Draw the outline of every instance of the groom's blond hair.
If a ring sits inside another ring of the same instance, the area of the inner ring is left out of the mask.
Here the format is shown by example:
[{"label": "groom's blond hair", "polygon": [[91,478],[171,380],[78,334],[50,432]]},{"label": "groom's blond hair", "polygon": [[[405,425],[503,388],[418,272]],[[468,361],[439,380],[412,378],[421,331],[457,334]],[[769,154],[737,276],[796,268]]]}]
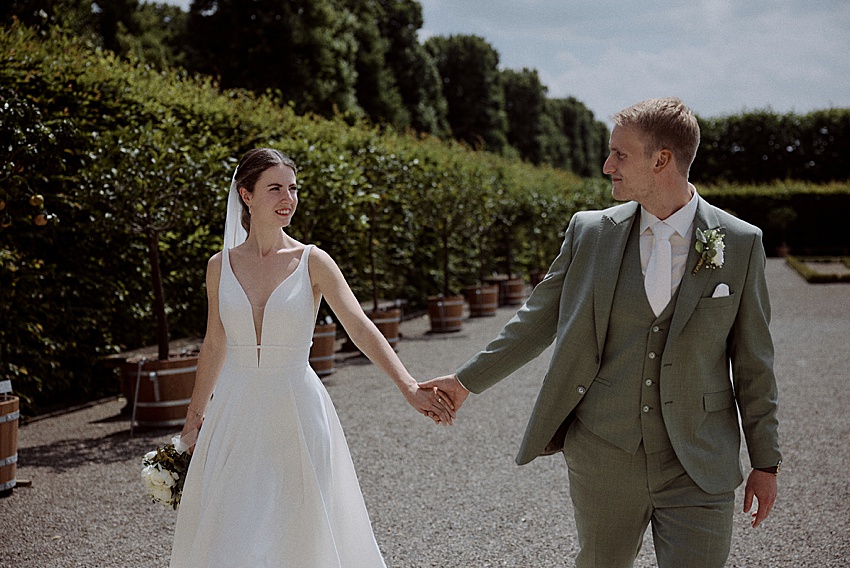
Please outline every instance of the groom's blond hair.
[{"label": "groom's blond hair", "polygon": [[622,110],[612,117],[614,124],[624,128],[636,128],[646,136],[645,149],[647,157],[660,149],[668,149],[674,156],[679,172],[687,177],[696,155],[700,140],[700,127],[694,114],[678,97],[666,97],[645,100]]}]

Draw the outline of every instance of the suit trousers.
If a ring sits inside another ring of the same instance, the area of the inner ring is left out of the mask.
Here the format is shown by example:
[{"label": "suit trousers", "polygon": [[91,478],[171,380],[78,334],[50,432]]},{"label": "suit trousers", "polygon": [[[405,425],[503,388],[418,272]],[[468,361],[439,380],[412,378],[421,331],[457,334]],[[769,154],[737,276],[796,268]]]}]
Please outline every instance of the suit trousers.
[{"label": "suit trousers", "polygon": [[577,419],[567,432],[564,452],[569,471],[570,494],[574,508],[580,548],[576,563],[577,568],[601,567],[608,568],[631,567],[640,549],[647,526],[651,523],[657,561],[660,568],[722,568],[729,554],[734,510],[734,491],[714,495],[703,492],[687,474],[672,449],[646,454],[642,444],[634,456],[596,436]]}]

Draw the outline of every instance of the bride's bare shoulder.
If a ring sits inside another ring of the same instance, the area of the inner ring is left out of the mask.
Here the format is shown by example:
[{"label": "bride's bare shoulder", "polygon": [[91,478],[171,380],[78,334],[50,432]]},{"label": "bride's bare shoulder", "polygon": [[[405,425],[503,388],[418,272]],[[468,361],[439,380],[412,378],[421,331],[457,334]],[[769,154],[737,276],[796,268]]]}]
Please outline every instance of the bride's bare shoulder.
[{"label": "bride's bare shoulder", "polygon": [[221,250],[210,257],[208,261],[207,268],[207,272],[220,273],[222,265],[222,260],[223,256]]}]

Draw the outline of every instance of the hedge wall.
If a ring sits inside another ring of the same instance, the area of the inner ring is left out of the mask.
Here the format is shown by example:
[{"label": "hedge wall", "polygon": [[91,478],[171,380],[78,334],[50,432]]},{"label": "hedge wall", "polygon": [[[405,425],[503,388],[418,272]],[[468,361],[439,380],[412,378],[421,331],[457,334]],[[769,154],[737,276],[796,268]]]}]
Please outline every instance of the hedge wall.
[{"label": "hedge wall", "polygon": [[[360,300],[405,298],[412,306],[422,305],[428,295],[457,290],[492,273],[521,273],[546,268],[558,251],[565,227],[574,211],[610,205],[610,184],[469,150],[456,143],[383,130],[368,124],[299,116],[269,98],[240,91],[221,91],[213,81],[176,71],[159,72],[118,58],[54,31],[44,36],[16,24],[0,31],[0,103],[3,107],[0,151],[0,379],[11,379],[27,416],[118,391],[117,380],[99,363],[104,356],[156,342],[149,263],[142,220],[157,224],[171,337],[199,336],[203,331],[206,307],[204,281],[206,259],[220,248],[226,194],[236,161],[249,147],[277,146],[299,163],[300,204],[290,234],[324,248],[337,260]],[[850,247],[844,228],[850,199],[850,183],[823,186],[791,183],[757,187],[715,186],[698,188],[709,200],[764,228],[767,250],[783,240],[799,251],[846,252]],[[377,273],[378,291],[371,290],[373,262]]]},{"label": "hedge wall", "polygon": [[300,206],[290,234],[325,248],[338,261],[358,297],[367,302],[372,296],[370,242],[382,299],[404,298],[413,305],[422,305],[428,295],[460,288],[494,272],[523,272],[546,267],[557,252],[566,225],[575,209],[604,206],[610,201],[608,184],[468,150],[459,144],[385,131],[367,124],[298,116],[269,98],[240,91],[221,91],[213,81],[174,71],[161,72],[118,59],[54,30],[44,37],[18,24],[0,32],[0,91],[5,118],[0,129],[0,221],[0,302],[0,379],[11,379],[28,415],[117,391],[116,379],[98,363],[104,355],[155,343],[155,327],[144,221],[158,224],[165,293],[172,338],[201,335],[205,318],[204,272],[207,258],[220,248],[226,192],[237,158],[249,148],[262,145],[280,148],[299,163]]}]

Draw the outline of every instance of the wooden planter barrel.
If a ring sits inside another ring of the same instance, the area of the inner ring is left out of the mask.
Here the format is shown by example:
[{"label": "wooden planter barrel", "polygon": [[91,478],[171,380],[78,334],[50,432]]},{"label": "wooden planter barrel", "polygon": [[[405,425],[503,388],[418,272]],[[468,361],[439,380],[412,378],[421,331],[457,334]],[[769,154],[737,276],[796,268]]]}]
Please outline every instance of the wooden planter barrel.
[{"label": "wooden planter barrel", "polygon": [[499,306],[512,305],[518,305],[522,304],[525,298],[525,284],[522,277],[515,275],[511,276],[505,275],[497,275],[484,279],[488,284],[499,285]]},{"label": "wooden planter barrel", "polygon": [[460,331],[462,327],[464,304],[464,296],[452,296],[448,297],[440,296],[428,297],[428,310],[431,327],[431,332],[439,333]]},{"label": "wooden planter barrel", "polygon": [[320,378],[332,374],[335,370],[336,331],[336,323],[318,324],[315,326],[312,343],[309,356],[309,364]]},{"label": "wooden planter barrel", "polygon": [[466,300],[469,305],[470,317],[482,317],[495,316],[499,305],[499,287],[495,285],[489,285],[485,286],[468,286],[465,290],[465,294]]},{"label": "wooden planter barrel", "polygon": [[147,427],[176,427],[184,424],[194,385],[198,359],[196,355],[165,360],[143,360],[139,362],[127,362],[122,367],[123,383],[132,385],[133,391],[131,401],[132,406],[131,431],[134,426]]},{"label": "wooden planter barrel", "polygon": [[525,299],[525,283],[522,277],[514,277],[505,281],[500,284],[500,303],[507,305],[521,305]]},{"label": "wooden planter barrel", "polygon": [[19,397],[4,394],[0,396],[0,496],[8,495],[16,484],[17,441],[19,414]]},{"label": "wooden planter barrel", "polygon": [[398,351],[399,333],[399,327],[401,320],[401,309],[397,308],[386,308],[368,312],[366,314],[384,336],[394,351]]}]

